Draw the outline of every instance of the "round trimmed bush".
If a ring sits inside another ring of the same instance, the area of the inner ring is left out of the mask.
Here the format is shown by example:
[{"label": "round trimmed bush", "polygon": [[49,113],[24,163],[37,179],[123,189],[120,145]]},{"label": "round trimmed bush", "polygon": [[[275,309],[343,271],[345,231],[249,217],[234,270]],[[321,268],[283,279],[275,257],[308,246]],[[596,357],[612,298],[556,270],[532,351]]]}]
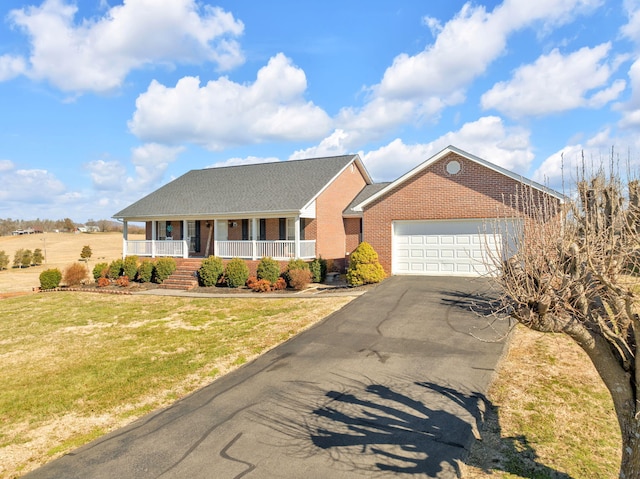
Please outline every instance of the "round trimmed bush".
[{"label": "round trimmed bush", "polygon": [[350,257],[349,265],[346,276],[347,282],[350,286],[360,286],[366,284],[377,283],[383,280],[386,276],[384,270],[378,261],[378,255],[370,244],[366,242],[362,242],[353,252]]},{"label": "round trimmed bush", "polygon": [[123,264],[123,275],[128,277],[131,281],[135,279],[138,268],[138,256],[132,255],[134,256],[128,256],[124,259]]},{"label": "round trimmed bush", "polygon": [[64,272],[64,283],[68,286],[77,286],[83,283],[87,278],[88,272],[86,266],[78,263],[73,263],[66,268]]},{"label": "round trimmed bush", "polygon": [[176,261],[172,258],[161,258],[156,261],[153,276],[153,281],[158,284],[161,283],[171,275],[175,271],[176,267]]},{"label": "round trimmed bush", "polygon": [[149,260],[143,260],[140,264],[138,268],[137,275],[138,281],[144,283],[149,283],[152,279],[154,268],[154,263]]},{"label": "round trimmed bush", "polygon": [[201,266],[198,271],[198,277],[201,285],[207,287],[214,286],[217,284],[224,272],[224,265],[221,258],[214,256],[210,256],[203,260]]},{"label": "round trimmed bush", "polygon": [[108,263],[102,262],[104,263],[99,263],[95,265],[92,272],[94,280],[98,281],[97,280],[102,277],[108,277],[109,267]]},{"label": "round trimmed bush", "polygon": [[245,285],[249,277],[249,269],[245,262],[239,258],[233,258],[225,267],[224,275],[227,286],[231,288],[237,288]]},{"label": "round trimmed bush", "polygon": [[290,284],[292,288],[299,291],[305,289],[309,284],[312,280],[312,272],[308,269],[294,269],[289,272],[290,280]]},{"label": "round trimmed bush", "polygon": [[283,276],[289,286],[292,286],[291,280],[291,276],[290,272],[296,270],[305,270],[309,271],[309,264],[304,261],[305,260],[299,259],[290,259],[284,272]]},{"label": "round trimmed bush", "polygon": [[62,274],[59,269],[49,269],[42,272],[39,277],[41,289],[45,290],[54,289],[58,287],[62,279]]},{"label": "round trimmed bush", "polygon": [[270,257],[263,257],[260,261],[257,267],[257,278],[261,280],[266,280],[273,284],[277,281],[280,276],[280,266],[278,262]]},{"label": "round trimmed bush", "polygon": [[123,260],[121,259],[116,259],[111,262],[109,266],[108,272],[108,276],[111,280],[115,280],[120,276],[122,275],[123,269]]}]

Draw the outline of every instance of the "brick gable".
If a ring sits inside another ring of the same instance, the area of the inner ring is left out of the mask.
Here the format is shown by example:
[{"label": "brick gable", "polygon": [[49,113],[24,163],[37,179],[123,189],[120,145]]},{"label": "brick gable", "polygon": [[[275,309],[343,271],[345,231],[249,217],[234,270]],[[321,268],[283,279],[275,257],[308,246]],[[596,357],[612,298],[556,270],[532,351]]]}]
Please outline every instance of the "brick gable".
[{"label": "brick gable", "polygon": [[[392,222],[398,220],[435,220],[489,218],[502,215],[512,202],[513,195],[517,194],[520,183],[516,180],[452,152],[427,167],[365,207],[363,213],[363,240],[369,242],[379,254],[380,261],[387,273],[391,273],[392,247]],[[447,163],[454,159],[460,163],[461,171],[454,175],[447,173],[446,168]]]}]

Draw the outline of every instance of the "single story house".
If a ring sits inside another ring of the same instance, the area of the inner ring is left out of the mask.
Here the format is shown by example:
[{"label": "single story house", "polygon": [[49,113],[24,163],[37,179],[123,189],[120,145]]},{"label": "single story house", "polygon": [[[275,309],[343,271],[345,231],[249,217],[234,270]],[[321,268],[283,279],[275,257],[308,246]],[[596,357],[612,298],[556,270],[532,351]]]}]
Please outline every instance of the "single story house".
[{"label": "single story house", "polygon": [[[266,256],[285,261],[291,258],[311,259],[320,256],[345,266],[350,254],[362,240],[374,247],[386,272],[392,274],[476,275],[485,273],[486,269],[481,258],[488,239],[499,244],[500,236],[483,234],[483,228],[499,214],[513,207],[513,198],[525,186],[561,202],[559,193],[450,145],[394,181],[387,183],[374,183],[359,156],[354,155],[193,170],[165,185],[114,215],[124,223],[123,255],[191,257],[218,256],[224,258],[238,257],[253,260]],[[127,231],[127,222],[145,222],[146,240],[129,241]]]}]

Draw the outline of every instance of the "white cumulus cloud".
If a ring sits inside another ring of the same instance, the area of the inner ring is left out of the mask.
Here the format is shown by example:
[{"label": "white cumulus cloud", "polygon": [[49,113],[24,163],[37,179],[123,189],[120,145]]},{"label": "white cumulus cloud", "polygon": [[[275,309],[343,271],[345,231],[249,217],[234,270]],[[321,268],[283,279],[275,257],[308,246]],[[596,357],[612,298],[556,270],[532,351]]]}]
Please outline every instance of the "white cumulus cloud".
[{"label": "white cumulus cloud", "polygon": [[[3,159],[0,163],[0,183],[4,186],[0,191],[0,200],[9,204],[18,203],[35,204],[54,201],[58,197],[65,193],[66,189],[63,183],[50,172],[43,169],[17,169],[11,161]],[[12,216],[16,216],[21,217],[20,211],[15,211]]]},{"label": "white cumulus cloud", "polygon": [[26,64],[25,60],[21,57],[9,55],[0,55],[0,81],[8,80],[16,77],[22,74],[26,71]]},{"label": "white cumulus cloud", "polygon": [[506,127],[500,118],[493,116],[489,116],[465,124],[457,131],[449,132],[430,142],[422,144],[407,145],[401,139],[397,139],[379,149],[361,154],[368,170],[376,181],[386,181],[395,179],[410,170],[447,146],[452,145],[500,166],[518,173],[525,173],[534,157],[531,148],[528,131],[515,127]]},{"label": "white cumulus cloud", "polygon": [[[467,88],[475,79],[484,74],[491,63],[505,53],[508,37],[515,32],[525,28],[537,28],[543,31],[572,21],[580,15],[589,12],[603,4],[602,0],[506,0],[492,11],[488,11],[484,6],[470,2],[466,3],[454,17],[444,24],[432,17],[423,18],[423,22],[437,38],[417,54],[411,55],[404,53],[397,56],[386,70],[380,82],[368,88],[369,98],[362,108],[346,108],[338,116],[338,127],[348,132],[353,140],[366,141],[382,131],[390,131],[402,123],[437,119],[444,108],[461,103],[465,100]],[[615,95],[613,91],[608,96],[603,93],[598,100],[603,101]],[[622,85],[617,84],[615,91]]]},{"label": "white cumulus cloud", "polygon": [[98,160],[97,160],[86,163],[84,167],[89,173],[94,188],[99,191],[118,191],[122,190],[123,182],[126,177],[126,169],[124,165],[118,161]]},{"label": "white cumulus cloud", "polygon": [[627,84],[622,80],[610,82],[615,67],[606,61],[611,48],[610,42],[591,48],[585,47],[565,56],[557,49],[552,50],[549,54],[540,56],[534,63],[520,67],[515,71],[512,80],[498,83],[482,96],[481,101],[483,108],[488,109],[493,108],[512,117],[537,116],[583,107],[598,108],[617,98]]},{"label": "white cumulus cloud", "polygon": [[177,158],[179,154],[183,152],[185,148],[180,146],[176,147],[168,146],[155,143],[149,143],[132,149],[132,156],[131,160],[134,166],[135,172],[135,177],[126,179],[129,187],[134,186],[138,190],[144,191],[156,186],[161,180],[170,163],[174,162]]},{"label": "white cumulus cloud", "polygon": [[281,53],[268,60],[268,64],[260,69],[255,82],[248,84],[235,83],[224,76],[201,87],[200,78],[188,77],[181,78],[174,87],[167,87],[154,80],[145,93],[141,94],[136,101],[136,110],[128,126],[135,135],[144,140],[164,143],[191,142],[213,150],[219,150],[230,146],[275,141],[316,140],[328,132],[332,121],[323,110],[304,98],[307,85],[305,73]]},{"label": "white cumulus cloud", "polygon": [[86,18],[76,21],[77,6],[64,0],[46,0],[39,6],[33,6],[13,10],[9,16],[10,21],[29,36],[31,43],[31,53],[26,67],[15,64],[13,69],[39,80],[45,80],[63,91],[84,92],[88,91],[103,92],[120,87],[130,71],[151,64],[160,64],[213,62],[220,69],[229,69],[243,62],[243,55],[235,38],[243,33],[243,24],[222,9],[208,6],[201,7],[195,0],[126,0],[123,4],[109,8],[101,18]]}]

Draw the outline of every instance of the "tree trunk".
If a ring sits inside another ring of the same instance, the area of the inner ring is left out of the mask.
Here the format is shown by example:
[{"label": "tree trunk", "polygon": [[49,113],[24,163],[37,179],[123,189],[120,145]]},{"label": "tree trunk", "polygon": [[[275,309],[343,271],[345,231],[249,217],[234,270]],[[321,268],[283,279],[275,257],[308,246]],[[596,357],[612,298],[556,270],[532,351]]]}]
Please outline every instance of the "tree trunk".
[{"label": "tree trunk", "polygon": [[574,323],[567,326],[564,331],[586,352],[611,395],[621,434],[622,442],[622,449],[619,479],[635,479],[640,478],[640,419],[636,413],[635,399],[638,393],[634,383],[634,376],[623,368],[611,351],[608,341],[599,335],[592,334],[579,323]]},{"label": "tree trunk", "polygon": [[619,479],[631,479],[640,478],[640,422],[633,416],[627,416],[623,418],[618,416],[620,422],[622,434],[622,452]]}]

